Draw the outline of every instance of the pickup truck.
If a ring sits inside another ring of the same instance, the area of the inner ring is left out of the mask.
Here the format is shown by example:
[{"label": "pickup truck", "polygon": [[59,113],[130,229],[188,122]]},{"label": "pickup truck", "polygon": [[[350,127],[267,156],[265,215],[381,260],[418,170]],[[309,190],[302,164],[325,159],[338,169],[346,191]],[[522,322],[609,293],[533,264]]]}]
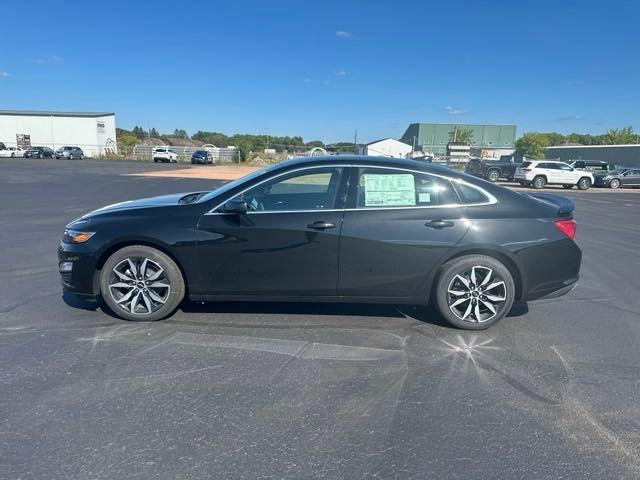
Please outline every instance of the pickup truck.
[{"label": "pickup truck", "polygon": [[492,182],[497,182],[500,178],[504,178],[509,181],[513,181],[516,170],[526,158],[518,158],[508,155],[502,155],[499,160],[470,159],[465,168],[466,173],[482,178]]}]

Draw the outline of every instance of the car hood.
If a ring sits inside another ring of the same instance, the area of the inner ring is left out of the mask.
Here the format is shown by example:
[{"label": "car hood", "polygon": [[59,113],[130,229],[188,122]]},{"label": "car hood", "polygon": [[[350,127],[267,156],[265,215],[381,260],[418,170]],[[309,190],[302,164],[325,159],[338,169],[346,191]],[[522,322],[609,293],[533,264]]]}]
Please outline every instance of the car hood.
[{"label": "car hood", "polygon": [[119,211],[169,206],[192,203],[188,197],[198,197],[209,192],[203,191],[197,192],[190,192],[165,195],[145,198],[117,203],[106,206],[90,212],[82,216],[81,219],[87,219],[97,215]]}]

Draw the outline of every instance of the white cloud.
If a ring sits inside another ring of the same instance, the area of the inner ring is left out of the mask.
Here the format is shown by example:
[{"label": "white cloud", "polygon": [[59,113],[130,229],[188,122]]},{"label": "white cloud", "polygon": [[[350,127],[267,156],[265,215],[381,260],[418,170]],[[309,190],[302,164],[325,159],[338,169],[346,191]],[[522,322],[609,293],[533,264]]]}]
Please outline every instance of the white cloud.
[{"label": "white cloud", "polygon": [[341,30],[339,30],[335,32],[336,37],[346,39],[350,38],[354,35],[350,32]]},{"label": "white cloud", "polygon": [[5,71],[0,71],[0,78],[7,78],[11,76],[12,75]]},{"label": "white cloud", "polygon": [[569,122],[576,121],[581,119],[581,115],[564,115],[566,116],[561,116],[554,119],[558,122]]},{"label": "white cloud", "polygon": [[337,77],[344,77],[348,74],[347,73],[345,70],[341,69],[334,71],[334,75]]},{"label": "white cloud", "polygon": [[49,64],[59,64],[63,62],[64,60],[63,58],[56,55],[53,55],[53,56],[37,58],[31,59],[30,62],[33,63],[42,65]]},{"label": "white cloud", "polygon": [[452,106],[447,106],[443,109],[450,115],[464,115],[470,113],[469,111],[459,109]]},{"label": "white cloud", "polygon": [[307,77],[308,78],[304,78],[303,82],[309,84],[307,83],[312,83],[312,79]]}]

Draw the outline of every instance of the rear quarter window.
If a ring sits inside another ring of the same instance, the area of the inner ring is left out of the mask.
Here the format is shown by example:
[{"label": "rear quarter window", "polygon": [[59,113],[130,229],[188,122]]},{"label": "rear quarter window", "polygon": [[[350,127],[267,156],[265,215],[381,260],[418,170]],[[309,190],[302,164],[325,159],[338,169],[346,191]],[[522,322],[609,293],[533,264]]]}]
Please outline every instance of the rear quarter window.
[{"label": "rear quarter window", "polygon": [[530,166],[531,164],[531,162],[527,161],[523,161],[525,162],[522,162],[521,166],[522,168],[526,168]]},{"label": "rear quarter window", "polygon": [[457,191],[464,205],[465,204],[475,204],[488,203],[490,200],[483,192],[476,188],[463,183],[458,183],[454,182]]}]

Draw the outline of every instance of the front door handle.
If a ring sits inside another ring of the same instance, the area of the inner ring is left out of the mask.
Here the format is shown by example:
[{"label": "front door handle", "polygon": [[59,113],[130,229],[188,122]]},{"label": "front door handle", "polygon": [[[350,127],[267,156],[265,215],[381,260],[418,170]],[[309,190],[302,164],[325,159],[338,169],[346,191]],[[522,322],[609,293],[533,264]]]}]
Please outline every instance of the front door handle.
[{"label": "front door handle", "polygon": [[328,229],[335,228],[335,224],[323,221],[317,221],[307,225],[307,228],[318,230],[323,230]]},{"label": "front door handle", "polygon": [[435,220],[430,220],[425,223],[425,226],[431,228],[437,229],[441,229],[454,226],[454,222],[446,220],[438,219],[433,219]]}]

